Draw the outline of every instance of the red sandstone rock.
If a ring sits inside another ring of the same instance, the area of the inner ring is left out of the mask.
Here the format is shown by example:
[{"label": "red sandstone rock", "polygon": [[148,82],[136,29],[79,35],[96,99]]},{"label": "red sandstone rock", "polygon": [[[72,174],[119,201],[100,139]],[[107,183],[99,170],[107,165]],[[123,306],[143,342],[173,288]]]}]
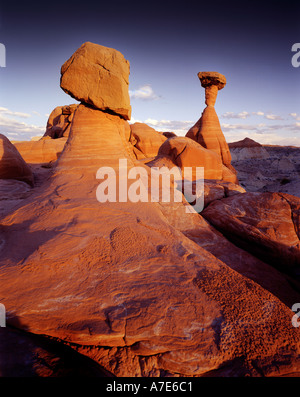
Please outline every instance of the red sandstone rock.
[{"label": "red sandstone rock", "polygon": [[215,110],[213,106],[209,106],[204,109],[201,117],[198,121],[188,132],[185,136],[197,141],[201,145],[209,150],[211,150],[220,155],[223,162],[227,166],[231,164],[231,157],[229,149],[224,136],[222,132],[219,120]]},{"label": "red sandstone rock", "polygon": [[286,271],[300,269],[299,215],[300,211],[300,199],[296,197],[285,194],[273,193],[245,193],[240,195],[236,195],[219,201],[212,202],[202,213],[205,218],[218,229],[238,245],[255,254]]},{"label": "red sandstone rock", "polygon": [[[137,156],[137,159],[155,157],[157,154],[159,149],[163,142],[167,141],[167,137],[161,134],[146,124],[137,122],[131,125],[130,124],[131,132],[130,141],[133,146],[139,150],[134,150]],[[142,155],[139,154],[142,153]]]},{"label": "red sandstone rock", "polygon": [[[271,376],[299,372],[300,330],[291,326],[291,319],[294,314],[287,305],[300,296],[284,276],[250,254],[233,245],[195,212],[185,213],[192,208],[187,203],[135,202],[124,200],[97,202],[96,195],[100,184],[99,167],[109,167],[115,172],[118,195],[126,177],[119,167],[119,159],[127,160],[129,171],[137,164],[149,174],[151,168],[137,160],[130,142],[130,127],[124,118],[81,104],[74,115],[69,136],[63,151],[45,180],[16,207],[2,216],[0,233],[1,277],[0,296],[7,309],[7,323],[36,334],[54,337],[94,360],[113,375],[120,376],[229,376]],[[224,175],[224,166],[220,155],[204,148],[187,138],[172,138],[162,144],[152,164],[175,164],[179,167],[206,164],[206,172],[219,173],[219,181]],[[267,199],[265,211],[263,205],[264,198],[250,201],[254,208],[243,208],[243,199],[236,199],[235,204],[241,202],[241,209],[235,205],[235,218],[242,218],[248,224],[262,227],[261,236],[268,225],[263,214],[278,207],[281,219],[286,219],[288,204],[295,234],[299,235],[298,218],[300,205],[290,197],[285,197],[286,206],[275,200],[273,207]],[[231,204],[230,200],[248,195],[237,193],[233,196],[212,202],[204,212],[210,210],[217,203]],[[91,77],[81,58],[84,66],[81,80]],[[292,238],[290,225],[283,232],[286,238]],[[262,225],[257,222],[252,214],[262,216]],[[76,88],[81,85],[76,70],[75,77]],[[227,216],[229,231],[234,222]],[[71,62],[63,66],[64,72],[72,66]],[[129,189],[135,186],[135,180],[128,182]]]},{"label": "red sandstone rock", "polygon": [[89,104],[98,109],[111,111],[121,116],[127,120],[131,118],[131,109],[128,88],[130,67],[129,63],[119,51],[89,42],[85,42],[62,66],[61,71],[61,80],[60,85],[63,90],[79,101]]},{"label": "red sandstone rock", "polygon": [[214,152],[220,156],[224,165],[228,168],[223,170],[223,179],[230,182],[238,183],[237,174],[234,168],[231,164],[231,154],[222,131],[218,117],[214,108],[214,106],[217,96],[218,90],[223,89],[226,83],[226,77],[216,72],[199,72],[198,75],[202,85],[205,89],[205,102],[207,106],[204,110],[201,117],[193,127],[187,132],[186,137],[193,139],[205,148]]},{"label": "red sandstone rock", "polygon": [[26,163],[17,149],[9,140],[6,136],[0,134],[0,179],[14,179],[26,182],[30,185],[33,185],[33,176],[32,172],[30,168]]},{"label": "red sandstone rock", "polygon": [[63,137],[58,139],[52,139],[48,136],[42,138],[37,141],[28,141],[16,142],[14,145],[19,151],[26,162],[34,164],[39,163],[46,163],[57,160],[64,148],[67,138]]}]

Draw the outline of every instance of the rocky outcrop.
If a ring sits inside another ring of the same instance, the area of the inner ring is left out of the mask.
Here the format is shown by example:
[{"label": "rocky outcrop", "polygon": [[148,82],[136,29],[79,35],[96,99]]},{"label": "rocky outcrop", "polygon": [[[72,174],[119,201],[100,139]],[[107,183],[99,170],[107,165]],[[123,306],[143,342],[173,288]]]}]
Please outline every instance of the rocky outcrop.
[{"label": "rocky outcrop", "polygon": [[119,51],[93,43],[86,42],[62,65],[60,85],[63,90],[77,100],[83,102],[103,111],[110,111],[121,116],[127,120],[131,118],[131,109],[128,88],[129,82],[130,64]]},{"label": "rocky outcrop", "polygon": [[75,111],[78,105],[72,104],[73,105],[60,106],[56,107],[51,113],[48,119],[46,129],[44,136],[49,136],[53,139],[64,137],[68,137],[70,130],[72,119]]},{"label": "rocky outcrop", "polygon": [[46,163],[57,160],[64,148],[67,138],[64,137],[56,139],[51,139],[50,136],[46,136],[36,141],[30,141],[16,142],[14,145],[19,151],[26,162],[32,164],[42,163]]},{"label": "rocky outcrop", "polygon": [[133,149],[137,159],[152,158],[156,156],[160,147],[168,138],[146,124],[137,122],[130,125],[131,133],[130,138],[130,142],[133,146]]},{"label": "rocky outcrop", "polygon": [[196,167],[203,167],[204,175],[204,179],[222,179],[223,172],[221,159],[215,153],[204,148],[196,142],[186,137],[173,137],[164,142],[159,149],[158,153],[158,157],[166,157],[171,159],[172,163],[180,168],[183,173],[185,167],[192,167],[192,179],[195,180],[197,176],[196,173]]},{"label": "rocky outcrop", "polygon": [[14,179],[25,182],[32,186],[33,184],[33,176],[32,172],[30,168],[26,163],[17,149],[9,140],[6,136],[0,134],[0,179]]},{"label": "rocky outcrop", "polygon": [[300,226],[299,222],[300,208],[300,199],[290,195],[274,193],[245,193],[213,202],[201,213],[206,219],[232,241],[238,245],[273,265],[277,266],[283,271],[295,273],[299,272],[300,268]]}]

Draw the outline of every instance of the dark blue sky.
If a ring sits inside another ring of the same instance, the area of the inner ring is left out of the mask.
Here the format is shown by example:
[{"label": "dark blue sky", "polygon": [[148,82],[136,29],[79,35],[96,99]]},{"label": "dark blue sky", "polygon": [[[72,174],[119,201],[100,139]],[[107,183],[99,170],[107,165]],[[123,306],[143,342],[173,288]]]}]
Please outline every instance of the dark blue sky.
[{"label": "dark blue sky", "polygon": [[[6,45],[6,68],[0,68],[1,93],[0,98],[0,132],[14,134],[22,138],[37,134],[46,124],[47,116],[55,106],[75,102],[59,88],[60,67],[84,41],[90,41],[120,50],[131,63],[130,88],[132,96],[133,120],[146,121],[160,130],[175,130],[180,134],[199,118],[204,107],[204,92],[197,77],[199,71],[213,70],[223,73],[227,79],[227,85],[219,94],[216,106],[225,136],[229,141],[250,136],[262,142],[276,143],[286,138],[289,143],[300,144],[300,68],[294,68],[291,63],[293,43],[300,42],[300,1],[294,1],[184,1],[180,2],[166,1],[135,2],[131,1],[75,1],[69,2],[13,2],[2,1],[0,7],[0,42]],[[15,121],[10,126],[8,119]],[[7,135],[12,139],[15,135]]]}]

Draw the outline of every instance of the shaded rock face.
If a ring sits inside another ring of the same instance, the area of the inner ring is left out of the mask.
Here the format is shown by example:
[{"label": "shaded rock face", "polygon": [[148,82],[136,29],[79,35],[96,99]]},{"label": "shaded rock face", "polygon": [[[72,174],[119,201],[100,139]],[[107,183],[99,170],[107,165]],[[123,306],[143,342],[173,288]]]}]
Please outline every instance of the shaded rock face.
[{"label": "shaded rock face", "polygon": [[10,142],[8,138],[1,134],[0,135],[0,179],[14,179],[26,182],[30,185],[33,185],[33,175],[31,170],[24,160],[15,146]]},{"label": "shaded rock face", "polygon": [[128,88],[129,82],[130,64],[119,51],[96,44],[88,42],[86,42],[62,65],[60,85],[63,90],[77,100],[93,106],[98,109],[115,113],[127,120],[131,118],[131,109]]},{"label": "shaded rock face", "polygon": [[75,111],[78,105],[72,104],[73,105],[60,106],[56,107],[51,113],[48,119],[46,129],[44,136],[49,136],[53,139],[64,137],[68,137],[70,130],[72,119]]},{"label": "shaded rock face", "polygon": [[[294,314],[287,305],[300,299],[299,293],[286,276],[231,242],[196,212],[186,213],[188,202],[154,202],[108,201],[100,203],[96,198],[101,179],[98,172],[100,167],[111,167],[115,174],[117,194],[126,177],[119,169],[119,159],[127,160],[129,170],[142,163],[137,160],[130,140],[131,132],[128,122],[121,116],[80,104],[74,114],[68,139],[63,151],[42,184],[34,188],[29,196],[21,187],[16,187],[15,196],[19,203],[3,212],[0,231],[0,297],[7,310],[7,323],[30,333],[30,338],[8,333],[9,345],[13,346],[16,340],[25,342],[32,349],[39,348],[34,356],[24,347],[20,350],[32,366],[39,366],[37,361],[47,355],[40,366],[41,373],[52,375],[57,371],[57,358],[62,356],[31,338],[35,335],[51,337],[95,361],[109,374],[117,376],[275,376],[299,371],[300,330],[291,326],[291,318]],[[238,205],[247,193],[230,183],[210,181],[206,212],[215,204],[235,199]],[[183,152],[199,147],[219,160],[221,175],[223,166],[220,156],[203,148],[193,140],[190,148],[186,143],[189,139],[183,137],[183,151],[178,152],[181,164],[190,161]],[[297,221],[298,202],[290,201],[290,212]],[[169,157],[156,156],[154,161],[173,162]],[[234,206],[236,219],[246,211]],[[264,197],[259,205],[259,210],[255,210],[257,200],[253,200],[254,212],[262,211]],[[0,349],[7,358],[7,347],[0,343]],[[216,191],[216,183],[221,187],[223,199]],[[289,227],[287,239],[295,237]],[[279,223],[273,218],[274,231]],[[287,206],[281,216],[286,219]],[[16,363],[23,360],[16,354]],[[249,223],[250,215],[242,220]],[[135,180],[127,184],[132,188]],[[0,359],[0,371],[4,365]]]}]

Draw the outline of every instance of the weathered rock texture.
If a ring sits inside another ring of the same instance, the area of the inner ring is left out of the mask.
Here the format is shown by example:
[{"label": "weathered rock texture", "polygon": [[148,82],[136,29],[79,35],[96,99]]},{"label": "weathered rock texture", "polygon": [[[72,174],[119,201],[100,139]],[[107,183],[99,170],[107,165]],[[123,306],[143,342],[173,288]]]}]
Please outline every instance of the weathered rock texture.
[{"label": "weathered rock texture", "polygon": [[75,111],[78,105],[73,104],[71,105],[59,106],[54,109],[51,113],[48,119],[46,129],[44,136],[49,136],[54,139],[64,137],[68,137],[70,130],[72,119]]},{"label": "weathered rock texture", "polygon": [[186,137],[173,137],[164,142],[159,149],[158,153],[158,157],[166,157],[170,158],[174,165],[178,166],[183,172],[185,167],[192,167],[192,177],[194,181],[196,177],[196,167],[204,167],[204,179],[222,179],[223,172],[221,159],[215,153],[204,148],[196,142]]},{"label": "weathered rock texture", "polygon": [[14,179],[18,180],[23,181],[33,186],[33,175],[31,170],[22,157],[17,149],[9,140],[6,136],[0,134],[0,179]]},{"label": "weathered rock texture", "polygon": [[300,224],[299,220],[300,212],[300,199],[291,195],[274,193],[245,193],[240,195],[235,195],[225,199],[212,202],[201,214],[230,239],[247,250],[285,271],[300,272]]},{"label": "weathered rock texture", "polygon": [[119,51],[96,44],[88,42],[86,42],[62,65],[60,86],[63,90],[79,101],[89,104],[98,109],[106,111],[111,111],[121,116],[127,120],[131,118],[131,109],[128,88],[129,82],[130,64]]}]

